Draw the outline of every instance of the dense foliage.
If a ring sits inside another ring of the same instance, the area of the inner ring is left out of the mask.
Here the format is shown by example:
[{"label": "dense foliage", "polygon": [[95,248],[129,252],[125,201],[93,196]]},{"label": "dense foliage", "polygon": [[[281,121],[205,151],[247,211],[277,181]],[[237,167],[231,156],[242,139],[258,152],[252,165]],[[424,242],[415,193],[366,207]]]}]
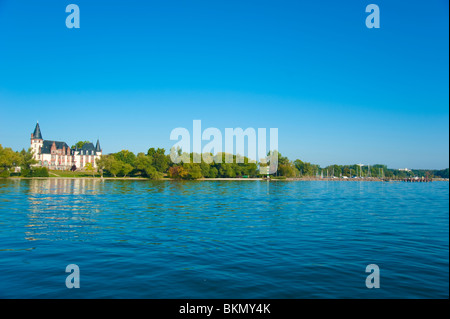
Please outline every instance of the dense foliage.
[{"label": "dense foliage", "polygon": [[[194,163],[194,158],[199,159],[201,154],[183,153],[178,149],[178,155],[182,155],[183,160],[179,163],[173,163],[169,154],[165,154],[165,148],[151,148],[145,153],[139,153],[135,155],[132,151],[125,150],[107,155],[103,155],[97,162],[99,170],[102,175],[117,177],[143,177],[153,179],[159,179],[165,176],[175,179],[228,178],[243,178],[264,176],[259,173],[258,163],[251,163],[247,157],[240,157],[242,163],[237,163],[238,156],[222,153],[215,155],[204,153],[199,163]],[[406,170],[390,169],[385,165],[378,164],[370,166],[348,165],[331,165],[324,167],[297,159],[292,161],[278,153],[278,170],[272,177],[282,179],[288,177],[377,177],[396,178],[400,179],[414,176],[423,177],[430,177],[449,178],[449,169],[437,170]],[[0,144],[0,177],[9,177],[16,167],[21,167],[21,176],[28,177],[48,176],[48,168],[40,168],[33,165],[37,163],[32,156],[31,150],[18,152],[14,152],[11,148],[3,148]],[[83,168],[94,175],[95,170],[90,164]],[[226,157],[232,158],[232,163],[226,163]],[[77,146],[84,142],[79,142]]]},{"label": "dense foliage", "polygon": [[80,149],[86,144],[92,143],[89,141],[78,141],[74,146],[73,144],[71,148],[73,149],[76,148]]},{"label": "dense foliage", "polygon": [[[101,159],[97,160],[97,164],[102,171],[114,177],[121,176],[141,176],[153,179],[158,179],[166,175],[171,178],[178,179],[193,179],[206,178],[229,177],[253,177],[258,176],[257,163],[249,163],[248,158],[244,157],[243,163],[236,163],[236,156],[233,156],[233,163],[225,163],[225,154],[221,153],[214,156],[210,155],[214,161],[208,164],[203,160],[199,163],[193,163],[194,154],[185,154],[187,159],[185,162],[173,163],[170,158],[170,155],[166,155],[164,149],[159,149],[150,148],[147,153],[138,153],[137,156],[127,150],[123,150],[119,152],[103,156]],[[222,163],[218,160],[221,155]]]},{"label": "dense foliage", "polygon": [[20,175],[23,177],[48,177],[49,175],[47,168],[43,167],[38,167],[32,166],[38,162],[33,159],[33,155],[30,148],[28,151],[23,150],[19,152],[15,152],[10,148],[3,148],[0,143],[0,177],[9,177],[16,169],[20,167]]}]

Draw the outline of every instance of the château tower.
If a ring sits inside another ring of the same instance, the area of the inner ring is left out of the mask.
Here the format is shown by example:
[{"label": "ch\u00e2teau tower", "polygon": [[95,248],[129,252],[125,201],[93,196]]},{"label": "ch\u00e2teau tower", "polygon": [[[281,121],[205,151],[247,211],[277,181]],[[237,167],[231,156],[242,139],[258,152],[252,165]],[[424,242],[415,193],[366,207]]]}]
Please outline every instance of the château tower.
[{"label": "ch\u00e2teau tower", "polygon": [[101,157],[102,153],[102,148],[101,150],[99,139],[97,139],[97,141],[95,149],[96,155],[100,155]]},{"label": "ch\u00e2teau tower", "polygon": [[31,135],[31,148],[33,153],[33,157],[36,159],[38,159],[38,155],[40,155],[43,144],[43,140],[40,128],[38,121],[37,123],[34,131]]}]

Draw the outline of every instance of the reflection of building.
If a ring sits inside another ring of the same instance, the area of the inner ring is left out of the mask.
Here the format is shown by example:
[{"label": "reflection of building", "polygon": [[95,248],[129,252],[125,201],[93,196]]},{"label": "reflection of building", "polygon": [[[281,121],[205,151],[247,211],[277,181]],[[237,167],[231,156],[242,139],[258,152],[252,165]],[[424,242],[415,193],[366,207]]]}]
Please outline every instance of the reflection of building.
[{"label": "reflection of building", "polygon": [[96,167],[96,159],[101,157],[102,153],[99,141],[98,139],[95,147],[92,143],[85,143],[81,149],[76,148],[72,149],[65,142],[61,142],[48,140],[43,140],[39,124],[37,123],[34,131],[31,135],[31,147],[34,159],[38,160],[38,165],[47,167],[50,169],[55,169],[60,170],[65,169],[69,169],[74,165],[78,168],[83,168],[87,163],[91,163],[93,167]]},{"label": "reflection of building", "polygon": [[51,178],[49,179],[35,180],[31,180],[29,185],[29,189],[30,193],[34,194],[51,195],[77,195],[96,194],[98,189],[102,189],[102,180],[98,179],[84,178]]},{"label": "reflection of building", "polygon": [[29,241],[41,240],[52,241],[87,241],[96,234],[97,230],[95,216],[100,211],[101,205],[98,200],[97,194],[103,193],[104,183],[101,179],[48,178],[50,179],[33,179],[25,181],[17,182],[18,187],[25,187],[28,196],[27,199],[28,206],[26,210],[26,215],[28,219],[24,229],[25,233],[25,239]]}]

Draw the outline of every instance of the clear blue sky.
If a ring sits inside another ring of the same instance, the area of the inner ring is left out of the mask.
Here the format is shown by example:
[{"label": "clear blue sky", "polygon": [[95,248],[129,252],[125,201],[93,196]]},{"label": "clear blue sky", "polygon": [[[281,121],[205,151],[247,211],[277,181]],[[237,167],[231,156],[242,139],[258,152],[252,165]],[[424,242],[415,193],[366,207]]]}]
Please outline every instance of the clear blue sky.
[{"label": "clear blue sky", "polygon": [[[71,145],[80,140],[99,140],[106,153],[127,149],[137,153],[153,146],[169,149],[175,142],[169,139],[170,131],[179,126],[192,130],[192,120],[201,119],[203,128],[216,127],[223,131],[227,127],[279,128],[279,151],[293,160],[297,158],[319,164],[383,163],[393,168],[445,168],[449,166],[449,41],[448,0],[420,1],[290,1],[270,0],[97,1],[91,0],[51,1],[0,0],[0,144],[18,150],[28,147],[30,135],[38,119],[45,139],[62,140]],[[381,29],[367,29],[365,6],[371,3],[378,4],[381,12]],[[80,6],[81,29],[67,29],[65,7],[72,2]]]}]

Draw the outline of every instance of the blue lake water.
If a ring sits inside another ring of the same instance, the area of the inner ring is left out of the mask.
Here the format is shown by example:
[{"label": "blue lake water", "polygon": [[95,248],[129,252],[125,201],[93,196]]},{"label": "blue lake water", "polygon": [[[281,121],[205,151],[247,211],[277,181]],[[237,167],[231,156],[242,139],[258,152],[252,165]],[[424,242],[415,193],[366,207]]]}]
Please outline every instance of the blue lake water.
[{"label": "blue lake water", "polygon": [[[196,182],[58,179],[34,180],[0,180],[0,298],[449,298],[449,182],[417,183],[282,181],[269,183],[262,181],[200,181]],[[368,275],[365,271],[368,264],[377,264],[380,269],[380,289],[367,289],[365,282]],[[80,267],[80,289],[67,289],[65,283],[68,274],[65,270],[70,263]]]}]

